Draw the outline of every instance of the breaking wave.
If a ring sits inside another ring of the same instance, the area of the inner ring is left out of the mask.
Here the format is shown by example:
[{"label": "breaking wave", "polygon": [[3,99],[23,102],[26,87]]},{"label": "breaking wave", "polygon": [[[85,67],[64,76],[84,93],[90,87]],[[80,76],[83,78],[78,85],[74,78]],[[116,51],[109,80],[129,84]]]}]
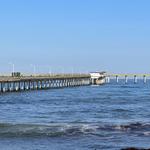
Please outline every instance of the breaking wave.
[{"label": "breaking wave", "polygon": [[134,123],[123,125],[110,125],[92,124],[73,124],[69,123],[59,124],[54,124],[54,123],[46,125],[32,124],[14,124],[4,123],[0,123],[0,137],[40,137],[44,136],[49,137],[71,136],[74,136],[88,134],[94,134],[101,133],[101,131],[107,131],[105,132],[115,131],[132,132],[136,131],[141,132],[141,134],[146,136],[150,136],[150,123],[144,123],[146,124],[138,123]]},{"label": "breaking wave", "polygon": [[22,136],[26,137],[47,136],[51,137],[66,136],[70,136],[82,134],[86,134],[90,133],[95,132],[98,127],[97,126],[93,126],[81,124],[76,125],[70,124],[53,124],[47,125],[29,124],[2,124],[4,123],[0,124],[0,137],[18,137]]}]

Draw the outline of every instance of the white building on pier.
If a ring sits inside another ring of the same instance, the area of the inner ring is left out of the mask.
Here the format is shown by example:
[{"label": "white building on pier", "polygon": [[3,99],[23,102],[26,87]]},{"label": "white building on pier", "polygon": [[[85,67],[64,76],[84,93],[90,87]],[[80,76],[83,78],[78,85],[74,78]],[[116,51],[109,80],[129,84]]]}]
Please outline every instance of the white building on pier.
[{"label": "white building on pier", "polygon": [[90,74],[91,76],[92,84],[97,85],[104,84],[105,83],[106,73],[107,72],[91,72]]}]

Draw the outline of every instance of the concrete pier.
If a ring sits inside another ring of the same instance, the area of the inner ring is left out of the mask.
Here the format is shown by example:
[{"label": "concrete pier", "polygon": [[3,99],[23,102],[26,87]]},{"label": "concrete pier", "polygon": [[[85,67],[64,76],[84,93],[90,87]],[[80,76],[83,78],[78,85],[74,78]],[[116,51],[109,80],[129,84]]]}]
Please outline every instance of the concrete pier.
[{"label": "concrete pier", "polygon": [[90,85],[91,83],[91,76],[87,74],[75,74],[73,75],[64,75],[46,76],[32,76],[14,77],[0,77],[0,93],[9,92],[15,92],[31,90],[49,89],[54,88],[61,88],[68,87],[83,86]]}]

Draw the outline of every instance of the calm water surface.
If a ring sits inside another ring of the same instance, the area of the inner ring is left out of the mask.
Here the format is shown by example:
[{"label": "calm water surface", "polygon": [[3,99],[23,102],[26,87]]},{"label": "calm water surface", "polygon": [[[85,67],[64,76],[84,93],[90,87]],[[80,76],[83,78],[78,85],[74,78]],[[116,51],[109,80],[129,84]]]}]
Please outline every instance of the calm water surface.
[{"label": "calm water surface", "polygon": [[36,91],[18,93],[0,94],[0,150],[69,150],[119,150],[122,148],[134,146],[135,147],[150,148],[150,80],[147,84],[143,84],[141,79],[137,84],[133,84],[131,80],[127,85],[122,80],[119,84],[113,83],[101,86],[91,86],[71,88]]}]

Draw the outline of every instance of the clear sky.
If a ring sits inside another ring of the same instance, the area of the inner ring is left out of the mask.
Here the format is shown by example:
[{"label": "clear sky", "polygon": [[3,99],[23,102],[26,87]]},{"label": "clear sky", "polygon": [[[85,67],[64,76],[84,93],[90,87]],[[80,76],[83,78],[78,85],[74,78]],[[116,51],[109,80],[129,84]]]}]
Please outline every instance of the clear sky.
[{"label": "clear sky", "polygon": [[36,65],[36,72],[48,72],[50,67],[52,72],[70,72],[74,70],[76,72],[82,72],[102,70],[118,73],[118,72],[139,73],[150,73],[150,0],[0,0],[0,72],[10,72],[11,68],[9,62],[13,62],[15,65],[15,70],[23,72],[32,72],[33,68],[30,64]]}]

